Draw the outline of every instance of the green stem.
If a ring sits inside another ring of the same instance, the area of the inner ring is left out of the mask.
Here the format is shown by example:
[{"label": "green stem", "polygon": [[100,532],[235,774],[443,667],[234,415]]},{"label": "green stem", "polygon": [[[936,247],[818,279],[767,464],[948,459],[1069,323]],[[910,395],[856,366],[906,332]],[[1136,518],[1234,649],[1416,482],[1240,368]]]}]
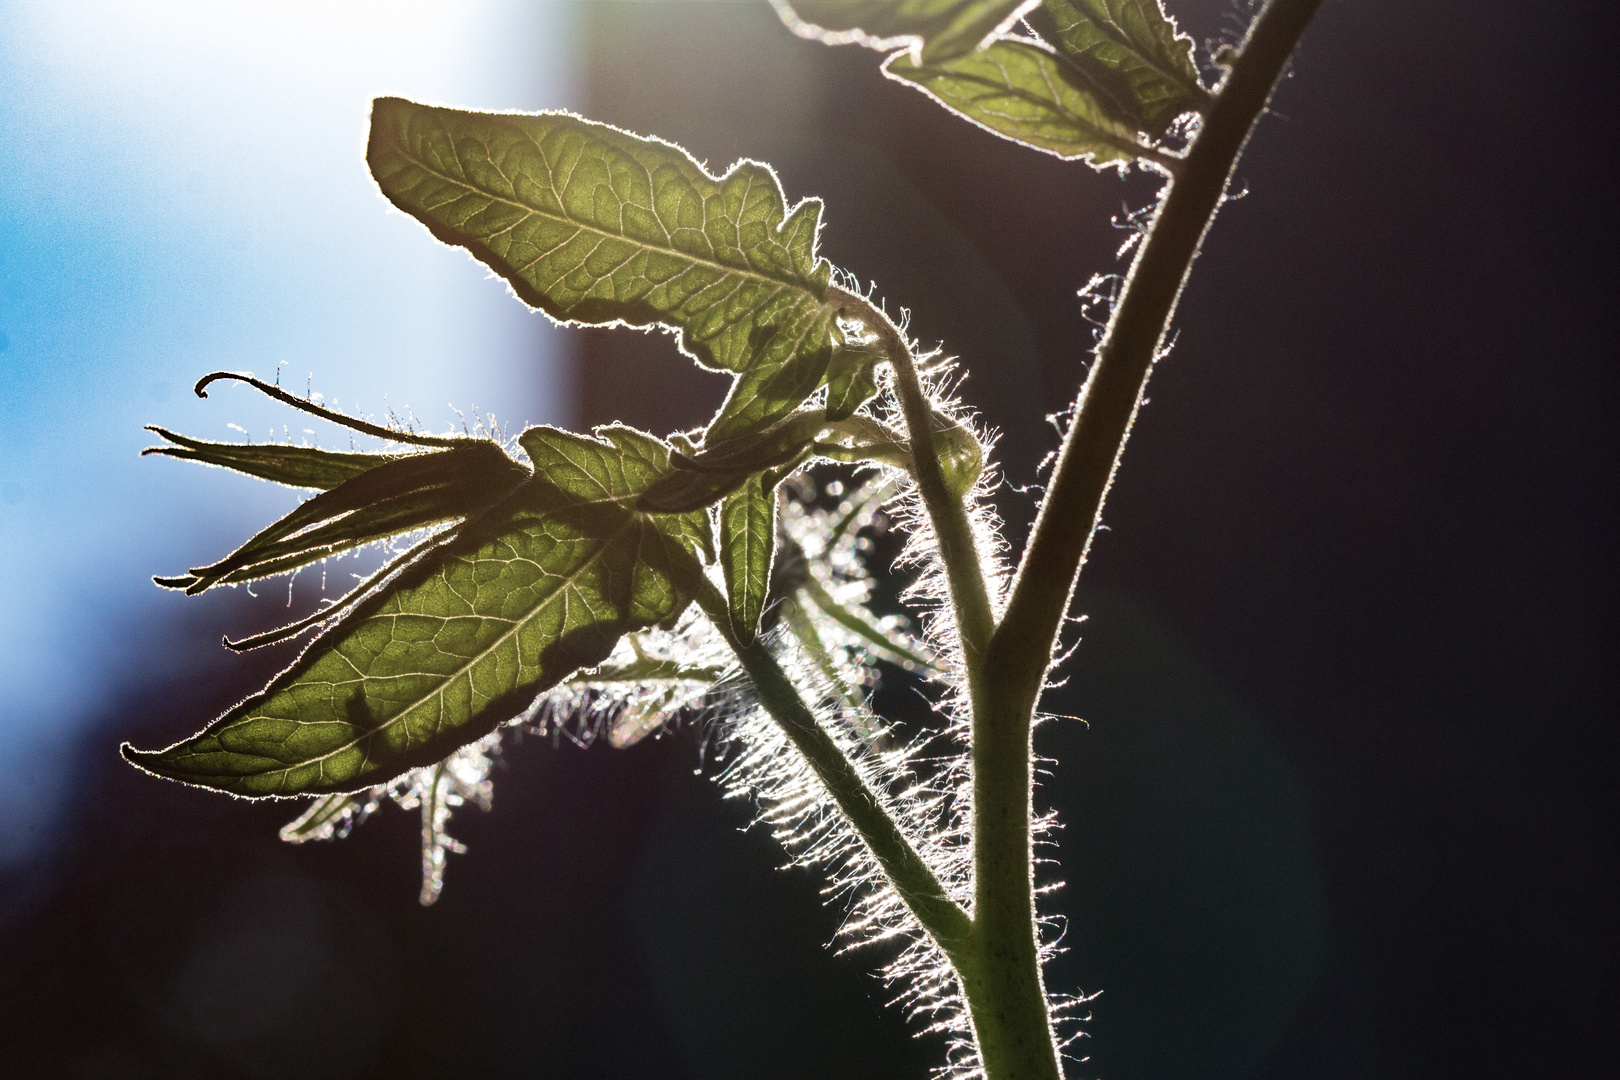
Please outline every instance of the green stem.
[{"label": "green stem", "polygon": [[1271,0],[1256,20],[1186,157],[1170,180],[1090,370],[1000,625],[993,632],[980,672],[972,681],[975,889],[972,964],[959,964],[988,1080],[1056,1080],[1060,1075],[1039,964],[1035,925],[1030,824],[1033,817],[1032,720],[1061,626],[1152,364],[1162,348],[1174,308],[1200,244],[1225,195],[1235,164],[1294,47],[1321,0]]},{"label": "green stem", "polygon": [[875,793],[806,705],[788,677],[762,641],[743,644],[732,629],[726,599],[705,579],[696,600],[738,657],[763,706],[805,758],[907,906],[943,951],[953,958],[964,949],[970,933],[969,917],[951,898]]},{"label": "green stem", "polygon": [[1175,179],[1168,184],[1084,384],[1047,493],[1013,585],[1006,612],[991,644],[998,685],[1035,704],[1063,620],[1154,360],[1160,354],[1177,301],[1203,239],[1226,193],[1235,164],[1292,51],[1321,0],[1272,0],[1257,17]]},{"label": "green stem", "polygon": [[905,338],[882,311],[857,294],[832,285],[828,295],[856,311],[878,339],[893,368],[911,447],[913,475],[934,529],[950,589],[954,613],[969,673],[977,669],[995,624],[973,532],[962,500],[949,493],[933,440],[935,414],[922,389],[912,354]]}]

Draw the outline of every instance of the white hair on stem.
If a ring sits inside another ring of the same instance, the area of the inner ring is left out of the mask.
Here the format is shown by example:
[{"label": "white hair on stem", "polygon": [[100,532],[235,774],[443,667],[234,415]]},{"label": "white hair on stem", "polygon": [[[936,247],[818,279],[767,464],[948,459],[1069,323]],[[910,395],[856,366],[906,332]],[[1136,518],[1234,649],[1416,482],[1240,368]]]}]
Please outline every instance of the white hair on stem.
[{"label": "white hair on stem", "polygon": [[[788,677],[954,901],[969,911],[973,901],[970,712],[952,605],[934,531],[914,484],[902,473],[880,468],[834,510],[818,508],[812,481],[806,498],[783,500],[780,518],[785,552],[796,549],[807,584],[778,598],[786,617],[764,639]],[[819,869],[827,878],[823,893],[845,913],[836,939],[844,950],[885,942],[898,950],[878,972],[908,1016],[947,1038],[947,1060],[938,1075],[953,1080],[983,1076],[965,1003],[951,962],[917,921],[799,751],[756,699],[723,638],[693,605],[673,627],[626,634],[606,661],[541,695],[528,710],[507,725],[587,746],[602,738],[616,748],[661,735],[678,718],[694,719],[716,780],[730,798],[748,798],[793,865]],[[503,728],[441,761],[359,794],[320,799],[282,834],[294,842],[344,836],[388,799],[423,814],[423,904],[439,896],[448,854],[466,849],[446,831],[451,810],[470,802],[487,809]],[[875,682],[874,656],[894,660],[926,680],[942,726],[904,739],[870,709],[866,697]],[[901,599],[921,616],[916,634],[901,616],[876,616],[869,609],[874,583],[866,565],[866,537],[880,505],[906,536],[897,565],[916,574]],[[1007,589],[1006,547],[988,497],[999,481],[988,465],[964,499],[994,611],[1001,612]],[[953,360],[935,353],[925,357],[923,384],[938,414],[970,431],[987,453],[995,438],[953,398],[962,377]],[[1049,995],[1054,1020],[1072,1030],[1060,1043],[1068,1057],[1087,998]],[[1062,925],[1049,916],[1040,920],[1041,962],[1061,951]],[[905,426],[890,384],[875,409],[893,428]],[[1050,848],[1055,816],[1047,812],[1033,822],[1037,853]],[[837,617],[834,608],[869,628],[865,636]],[[1046,882],[1038,897],[1058,888]]]}]

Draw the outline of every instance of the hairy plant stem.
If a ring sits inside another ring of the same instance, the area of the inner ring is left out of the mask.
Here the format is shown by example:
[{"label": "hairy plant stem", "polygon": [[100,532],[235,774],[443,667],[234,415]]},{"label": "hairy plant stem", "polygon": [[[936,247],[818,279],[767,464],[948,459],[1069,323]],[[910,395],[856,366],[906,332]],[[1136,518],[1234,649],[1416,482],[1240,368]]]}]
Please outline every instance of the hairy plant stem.
[{"label": "hairy plant stem", "polygon": [[874,791],[864,782],[853,764],[817,720],[763,641],[744,644],[732,629],[727,602],[719,590],[705,579],[696,600],[733,650],[765,708],[803,756],[856,831],[905,904],[929,934],[954,963],[970,938],[969,916],[950,897]]},{"label": "hairy plant stem", "polygon": [[1007,723],[995,703],[987,676],[986,646],[994,629],[994,616],[964,502],[947,490],[932,438],[934,412],[923,391],[909,346],[887,317],[851,293],[843,296],[862,305],[893,366],[911,445],[913,472],[938,540],[963,646],[971,712],[971,766],[974,806],[974,914],[968,948],[952,955],[968,1006],[980,1055],[988,1077],[1059,1080],[1056,1044],[1040,970],[1036,934],[1030,842],[1032,774],[1028,724]]},{"label": "hairy plant stem", "polygon": [[1236,162],[1298,40],[1322,0],[1271,0],[1255,19],[1175,179],[1168,182],[1080,392],[1051,482],[1014,582],[1007,609],[991,645],[999,685],[1029,699],[1031,709],[1044,680],[1062,619],[1065,615],[1153,363],[1162,348],[1174,310],[1201,242],[1224,198]]},{"label": "hairy plant stem", "polygon": [[949,492],[933,441],[934,411],[922,389],[912,352],[903,335],[884,312],[860,295],[832,285],[829,295],[856,313],[877,337],[893,368],[910,443],[913,475],[934,529],[947,576],[956,624],[961,638],[965,661],[970,672],[978,666],[995,624],[972,527],[962,501]]},{"label": "hairy plant stem", "polygon": [[711,587],[698,599],[736,651],[767,709],[808,760],[914,914],[946,952],[960,977],[986,1080],[1061,1080],[1058,1051],[1040,969],[1033,878],[1033,717],[1065,614],[1146,384],[1199,247],[1225,196],[1236,162],[1295,46],[1322,0],[1270,0],[1252,25],[1185,158],[1177,159],[1085,382],[1003,617],[997,626],[966,507],[946,486],[933,441],[935,411],[924,393],[908,342],[883,312],[860,295],[832,286],[830,297],[858,315],[878,338],[893,367],[910,440],[913,472],[937,538],[963,650],[972,715],[974,905],[971,919],[951,900],[886,810],[809,710],[763,644],[743,645],[731,635],[725,600]]},{"label": "hairy plant stem", "polygon": [[1234,166],[1292,51],[1321,0],[1271,0],[1256,18],[1190,149],[1166,188],[1079,396],[1075,412],[1000,625],[995,629],[973,686],[974,885],[973,942],[982,984],[966,986],[988,1080],[1054,1080],[1060,1075],[1040,971],[1035,926],[1030,823],[1033,817],[1032,746],[1033,717],[1061,626],[1154,359],[1158,354],[1199,246],[1224,198]]}]

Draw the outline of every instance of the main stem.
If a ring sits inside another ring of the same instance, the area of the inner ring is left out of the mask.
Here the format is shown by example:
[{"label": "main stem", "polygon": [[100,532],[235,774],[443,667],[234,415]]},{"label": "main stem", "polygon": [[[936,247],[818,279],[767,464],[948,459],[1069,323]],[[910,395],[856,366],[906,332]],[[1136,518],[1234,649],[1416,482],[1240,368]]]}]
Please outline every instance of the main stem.
[{"label": "main stem", "polygon": [[697,600],[732,645],[767,709],[808,761],[912,912],[951,959],[961,979],[986,1080],[1061,1080],[1061,1071],[1039,964],[1031,842],[1033,811],[1033,717],[1059,631],[1148,377],[1200,245],[1224,197],[1235,163],[1303,31],[1322,0],[1270,0],[1256,19],[1186,156],[1169,181],[1088,375],[1002,620],[997,626],[964,503],[948,492],[933,444],[934,416],[903,334],[863,297],[834,287],[831,299],[859,310],[890,356],[910,437],[915,477],[939,542],[966,667],[972,713],[974,908],[971,919],[950,898],[877,796],[811,713],[773,656],[759,641],[745,646],[731,633],[727,605],[708,584]]},{"label": "main stem", "polygon": [[990,646],[998,690],[1015,695],[1016,710],[1032,709],[1045,677],[1060,624],[1066,613],[1153,362],[1162,348],[1173,312],[1199,247],[1225,195],[1234,166],[1291,53],[1322,0],[1271,0],[1256,18],[1177,175],[1167,186],[1077,400],[1074,415],[1001,622]]},{"label": "main stem", "polygon": [[1294,48],[1322,0],[1271,0],[1256,18],[1186,157],[1167,186],[1086,380],[1004,615],[978,665],[970,664],[973,746],[975,896],[971,960],[958,964],[988,1080],[1058,1080],[1061,1074],[1039,965],[1030,828],[1033,817],[1033,717],[1060,628],[1154,360],[1158,355],[1199,246],[1223,200],[1236,162]]}]

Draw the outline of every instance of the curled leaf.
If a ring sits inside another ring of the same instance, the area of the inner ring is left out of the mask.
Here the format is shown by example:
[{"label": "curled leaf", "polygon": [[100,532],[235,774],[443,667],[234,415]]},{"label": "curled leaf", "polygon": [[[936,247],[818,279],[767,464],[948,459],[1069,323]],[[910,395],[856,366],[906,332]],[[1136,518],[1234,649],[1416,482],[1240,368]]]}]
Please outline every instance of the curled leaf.
[{"label": "curled leaf", "polygon": [[602,662],[625,632],[674,621],[689,604],[703,573],[695,553],[706,547],[709,524],[704,515],[648,515],[633,509],[641,492],[668,469],[668,449],[655,439],[623,428],[607,428],[594,438],[534,427],[521,437],[538,475],[409,567],[318,638],[286,672],[196,736],[156,753],[123,748],[128,760],[159,775],[249,796],[354,792],[443,759],[519,714],[536,696],[580,669]]},{"label": "curled leaf", "polygon": [[643,509],[667,512],[684,512],[715,504],[743,486],[750,478],[767,470],[785,467],[800,462],[826,424],[823,410],[806,410],[779,421],[767,429],[731,439],[715,441],[690,454],[672,453],[672,471],[646,491],[640,502]]},{"label": "curled leaf", "polygon": [[835,351],[830,359],[827,374],[827,393],[826,418],[830,421],[842,420],[853,415],[879,392],[875,376],[875,365],[883,359],[881,352],[874,347],[843,347]]},{"label": "curled leaf", "polygon": [[[398,457],[375,457],[377,463],[305,502],[218,563],[192,568],[188,577],[155,579],[161,584],[195,594],[219,584],[245,582],[284,572],[353,548],[426,527],[475,515],[503,498],[529,476],[528,470],[512,460],[493,442],[466,438],[451,448]],[[248,463],[262,466],[262,459]]]}]

